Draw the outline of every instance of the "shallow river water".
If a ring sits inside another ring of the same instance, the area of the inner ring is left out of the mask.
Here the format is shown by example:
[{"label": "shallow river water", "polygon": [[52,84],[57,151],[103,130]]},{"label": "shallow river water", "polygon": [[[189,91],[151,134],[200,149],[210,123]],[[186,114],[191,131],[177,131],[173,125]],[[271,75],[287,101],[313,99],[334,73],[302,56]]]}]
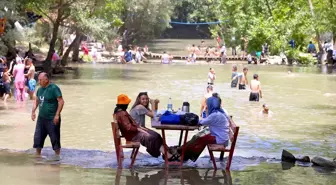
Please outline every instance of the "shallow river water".
[{"label": "shallow river water", "polygon": [[[235,122],[241,127],[232,166],[231,179],[234,184],[276,184],[336,184],[336,174],[319,168],[301,167],[296,166],[284,172],[279,161],[282,149],[287,149],[296,155],[323,156],[331,159],[336,157],[336,77],[335,73],[328,74],[331,69],[311,67],[259,66],[249,66],[248,79],[252,79],[254,72],[259,74],[264,96],[260,102],[248,102],[249,92],[230,88],[229,81],[231,74],[231,65],[158,65],[154,64],[132,65],[109,65],[94,64],[74,66],[77,70],[68,72],[64,75],[56,77],[52,80],[61,88],[65,102],[65,106],[62,115],[62,160],[61,165],[39,164],[31,157],[35,122],[31,121],[30,116],[32,105],[31,101],[19,104],[11,99],[6,105],[0,102],[0,149],[0,180],[6,184],[110,184],[120,177],[120,184],[164,184],[166,178],[169,184],[224,184],[224,178],[220,182],[205,178],[206,169],[212,167],[209,159],[208,152],[204,151],[200,159],[195,163],[189,162],[184,166],[189,169],[166,172],[162,170],[163,159],[150,158],[142,146],[139,155],[135,163],[135,171],[133,175],[125,169],[120,175],[115,169],[117,165],[115,158],[113,139],[111,129],[112,113],[116,103],[117,94],[123,93],[127,94],[134,100],[139,92],[147,91],[150,97],[160,99],[159,109],[165,109],[170,96],[173,101],[173,108],[177,109],[181,107],[184,100],[190,101],[192,112],[199,113],[201,99],[205,92],[209,67],[214,67],[217,75],[214,90],[221,95],[224,108],[232,115]],[[258,115],[263,103],[267,103],[270,109],[274,113],[272,117],[266,117]],[[179,133],[171,131],[167,134],[169,146],[177,144]],[[52,155],[52,150],[48,147],[42,154],[47,158]],[[217,172],[216,178],[223,177],[223,172]],[[287,70],[293,70],[292,76],[287,74]],[[146,119],[146,125],[150,128],[150,120]],[[124,166],[128,165],[130,161],[125,159]],[[219,166],[224,167],[225,163],[218,162]],[[244,66],[238,65],[240,72]],[[50,146],[48,138],[45,146]],[[213,175],[211,170],[207,176]]]}]

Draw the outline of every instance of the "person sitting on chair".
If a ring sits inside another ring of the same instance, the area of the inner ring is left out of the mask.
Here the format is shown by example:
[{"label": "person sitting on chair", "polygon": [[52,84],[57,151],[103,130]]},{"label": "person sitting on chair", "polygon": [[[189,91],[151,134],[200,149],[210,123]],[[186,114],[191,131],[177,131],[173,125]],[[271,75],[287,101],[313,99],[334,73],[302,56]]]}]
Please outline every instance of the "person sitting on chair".
[{"label": "person sitting on chair", "polygon": [[[137,97],[135,102],[130,111],[130,114],[135,121],[136,121],[138,126],[145,127],[145,115],[150,116],[148,117],[153,118],[158,107],[159,100],[157,99],[150,99],[148,96],[147,92],[140,92]],[[149,108],[149,104],[151,104],[151,109]]]},{"label": "person sitting on chair", "polygon": [[[208,144],[221,144],[228,147],[229,141],[229,133],[230,119],[223,109],[221,107],[221,99],[217,93],[214,94],[206,100],[208,115],[205,119],[200,120],[199,125],[209,126],[210,133],[204,134],[207,132],[201,133],[199,137],[194,137],[186,143],[186,147],[184,157],[184,161],[191,160],[195,162]],[[171,150],[172,154],[176,157],[176,153],[181,155],[183,145],[182,147],[177,148],[177,151]],[[181,156],[178,156],[179,161]]]},{"label": "person sitting on chair", "polygon": [[[163,140],[161,136],[156,132],[154,131],[137,125],[136,121],[131,117],[127,111],[128,106],[131,101],[131,100],[128,96],[124,94],[120,94],[117,98],[117,104],[114,110],[114,114],[113,116],[117,123],[120,129],[121,133],[125,138],[128,141],[136,142],[140,142],[141,144],[147,148],[147,150],[146,150],[151,156],[155,157],[159,157],[164,151]],[[168,155],[169,160],[172,156],[169,152]]]}]

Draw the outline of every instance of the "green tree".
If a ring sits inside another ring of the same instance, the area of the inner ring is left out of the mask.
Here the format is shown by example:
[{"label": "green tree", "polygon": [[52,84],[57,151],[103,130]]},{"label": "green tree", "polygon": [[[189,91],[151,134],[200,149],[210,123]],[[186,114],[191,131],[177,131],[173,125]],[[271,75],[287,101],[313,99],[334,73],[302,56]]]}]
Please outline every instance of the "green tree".
[{"label": "green tree", "polygon": [[125,2],[123,16],[124,25],[124,29],[127,29],[128,34],[126,35],[127,43],[130,43],[137,39],[147,39],[152,38],[161,34],[165,29],[169,27],[170,18],[172,14],[173,10],[173,5],[172,0],[129,0]]}]

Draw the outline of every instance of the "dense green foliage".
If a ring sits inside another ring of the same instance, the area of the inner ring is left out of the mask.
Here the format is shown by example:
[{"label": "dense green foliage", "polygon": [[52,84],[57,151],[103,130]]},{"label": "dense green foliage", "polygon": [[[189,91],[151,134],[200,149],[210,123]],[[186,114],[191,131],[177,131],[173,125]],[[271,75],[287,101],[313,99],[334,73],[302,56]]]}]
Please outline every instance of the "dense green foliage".
[{"label": "dense green foliage", "polygon": [[[49,58],[52,50],[59,46],[62,40],[69,34],[74,32],[80,36],[84,35],[94,39],[107,42],[112,41],[127,29],[127,44],[140,39],[149,39],[157,37],[170,27],[170,20],[185,22],[208,22],[221,21],[221,24],[208,26],[213,37],[220,36],[226,45],[244,48],[249,52],[260,51],[263,44],[268,42],[271,54],[288,53],[289,41],[295,40],[295,51],[305,52],[309,41],[313,41],[319,50],[324,41],[336,41],[336,0],[256,0],[252,1],[248,0],[77,0],[4,0],[0,2],[0,7],[7,7],[10,11],[0,10],[0,15],[8,17],[7,27],[5,36],[1,36],[0,45],[5,46],[0,48],[0,52],[5,53],[10,46],[14,46],[16,42],[23,38],[34,44],[39,45],[46,41],[50,43]],[[28,25],[25,12],[30,11],[43,16],[42,21],[38,21],[35,26],[25,30],[25,34],[18,35],[13,25],[15,21],[19,21],[24,27]],[[69,50],[78,48],[80,37]],[[66,52],[65,59],[68,53]]]}]

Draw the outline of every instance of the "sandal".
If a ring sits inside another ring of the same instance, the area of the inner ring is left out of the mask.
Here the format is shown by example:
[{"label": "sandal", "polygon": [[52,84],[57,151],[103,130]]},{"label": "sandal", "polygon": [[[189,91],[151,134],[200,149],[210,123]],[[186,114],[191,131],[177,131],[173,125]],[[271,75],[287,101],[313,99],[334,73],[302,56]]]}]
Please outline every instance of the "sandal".
[{"label": "sandal", "polygon": [[[178,154],[172,154],[172,156],[167,160],[170,162],[176,161],[180,161],[179,157],[180,159],[180,154],[176,153]],[[166,155],[162,154],[162,159],[165,160],[165,156]]]}]

